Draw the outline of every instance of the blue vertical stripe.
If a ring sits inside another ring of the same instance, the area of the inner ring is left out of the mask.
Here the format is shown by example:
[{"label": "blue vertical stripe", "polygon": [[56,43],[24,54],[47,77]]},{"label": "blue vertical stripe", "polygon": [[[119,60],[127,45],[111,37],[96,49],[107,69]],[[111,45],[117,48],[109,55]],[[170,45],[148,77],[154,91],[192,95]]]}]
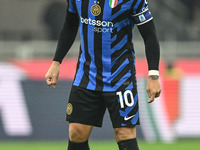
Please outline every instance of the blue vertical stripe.
[{"label": "blue vertical stripe", "polygon": [[[95,78],[97,73],[97,69],[95,63],[94,45],[94,30],[88,30],[88,52],[91,58],[91,61],[89,75],[89,82],[87,88],[87,89],[94,90],[95,90],[96,86],[96,78]],[[88,18],[92,19],[93,21],[95,18],[95,16],[91,14],[91,7],[95,4],[93,0],[89,0],[88,16]],[[95,26],[93,25],[89,25],[90,27],[90,29],[94,29]]]},{"label": "blue vertical stripe", "polygon": [[[111,27],[102,27],[106,29],[104,30],[109,32],[102,33],[102,61],[103,71],[102,73],[104,86],[103,84],[103,91],[106,91],[111,89],[111,83],[108,82],[108,77],[112,76],[111,75],[111,48],[110,44],[107,43],[111,43],[111,35],[112,29],[109,29],[113,27]],[[107,12],[103,14],[103,20],[108,20],[108,16],[111,16],[112,10],[111,8],[110,10],[109,0],[105,0],[104,10],[102,11]]]}]

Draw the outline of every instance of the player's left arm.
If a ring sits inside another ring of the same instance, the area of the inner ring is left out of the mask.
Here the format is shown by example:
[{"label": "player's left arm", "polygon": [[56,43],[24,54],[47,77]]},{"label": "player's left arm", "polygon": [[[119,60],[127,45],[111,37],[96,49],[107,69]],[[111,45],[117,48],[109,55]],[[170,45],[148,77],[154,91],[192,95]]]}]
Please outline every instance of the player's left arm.
[{"label": "player's left arm", "polygon": [[153,17],[150,11],[149,12],[148,4],[147,0],[137,0],[133,8],[133,12],[132,15],[134,23],[135,24],[137,25],[140,32],[143,38],[145,46],[146,58],[147,58],[149,74],[147,83],[146,88],[149,98],[148,103],[149,103],[153,102],[155,98],[160,96],[161,90],[161,88],[159,80],[159,66],[160,52],[160,48],[158,40],[156,33],[155,26],[153,21]]},{"label": "player's left arm", "polygon": [[160,52],[160,48],[156,33],[155,27],[152,19],[150,21],[144,24],[138,26],[138,28],[143,38],[145,46],[146,58],[147,58],[149,74],[146,87],[147,92],[150,99],[148,100],[148,104],[149,103],[153,102],[155,98],[160,96],[161,90],[161,86],[159,80],[159,66]]}]

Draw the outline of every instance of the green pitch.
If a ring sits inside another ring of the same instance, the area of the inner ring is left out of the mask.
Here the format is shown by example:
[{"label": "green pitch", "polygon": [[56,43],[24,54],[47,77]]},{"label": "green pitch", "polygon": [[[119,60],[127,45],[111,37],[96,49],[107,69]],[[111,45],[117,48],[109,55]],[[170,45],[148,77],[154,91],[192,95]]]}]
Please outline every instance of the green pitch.
[{"label": "green pitch", "polygon": [[[67,146],[66,142],[19,142],[15,141],[17,142],[0,142],[0,150],[67,150]],[[188,140],[180,140],[176,142],[171,144],[156,143],[150,144],[139,140],[140,150],[199,150],[200,146],[200,140],[198,139],[190,140],[192,139]],[[114,141],[91,141],[90,144],[90,149],[93,150],[118,150],[117,145]]]}]

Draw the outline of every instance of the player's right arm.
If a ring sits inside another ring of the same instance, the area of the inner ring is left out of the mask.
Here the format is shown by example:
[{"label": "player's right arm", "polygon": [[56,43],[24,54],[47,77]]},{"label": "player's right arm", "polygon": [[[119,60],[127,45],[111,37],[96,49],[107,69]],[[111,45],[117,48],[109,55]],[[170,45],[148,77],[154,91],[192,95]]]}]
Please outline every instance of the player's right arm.
[{"label": "player's right arm", "polygon": [[66,17],[61,33],[59,38],[56,51],[54,56],[53,61],[48,71],[45,76],[45,79],[48,86],[53,85],[54,89],[56,87],[60,69],[60,64],[61,64],[63,59],[69,50],[73,43],[75,39],[78,29],[79,24],[79,20],[77,12],[73,4],[73,0],[68,0],[68,5]]}]

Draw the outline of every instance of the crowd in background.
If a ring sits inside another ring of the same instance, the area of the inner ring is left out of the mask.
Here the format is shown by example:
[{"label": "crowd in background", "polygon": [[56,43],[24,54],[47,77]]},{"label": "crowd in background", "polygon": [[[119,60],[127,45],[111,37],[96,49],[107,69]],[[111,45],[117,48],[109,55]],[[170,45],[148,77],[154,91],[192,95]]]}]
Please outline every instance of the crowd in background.
[{"label": "crowd in background", "polygon": [[[200,0],[169,0],[165,1],[155,0],[149,2],[150,8],[153,15],[155,19],[154,20],[157,28],[157,32],[159,40],[166,41],[191,41],[195,40],[196,41],[200,40],[200,27],[199,29],[200,21]],[[34,31],[32,28],[28,29],[22,29],[19,31],[13,27],[17,24],[17,22],[13,23],[12,29],[2,29],[0,24],[0,40],[57,40],[61,31],[64,20],[66,13],[66,0],[45,0],[45,5],[41,6],[40,7],[40,12],[39,17],[35,17],[35,20],[28,18],[27,22],[27,26],[30,26],[32,21],[37,23],[34,28]],[[28,1],[24,0],[23,3],[19,1],[20,2],[30,10],[34,9],[31,5],[31,3],[37,3],[37,5],[42,5],[43,1]],[[6,18],[3,13],[7,13],[7,9],[5,12],[1,12],[4,9],[1,9],[0,12],[0,18],[4,24],[10,19],[13,20],[17,18]],[[34,11],[23,15],[29,15],[34,17]],[[10,1],[2,1],[0,7],[7,3]],[[13,0],[13,4],[19,2]],[[21,6],[19,10],[25,8]],[[140,34],[136,33],[136,38]],[[21,18],[25,18],[22,15]],[[21,5],[16,5],[17,7]],[[11,26],[11,24],[8,25]]]}]

